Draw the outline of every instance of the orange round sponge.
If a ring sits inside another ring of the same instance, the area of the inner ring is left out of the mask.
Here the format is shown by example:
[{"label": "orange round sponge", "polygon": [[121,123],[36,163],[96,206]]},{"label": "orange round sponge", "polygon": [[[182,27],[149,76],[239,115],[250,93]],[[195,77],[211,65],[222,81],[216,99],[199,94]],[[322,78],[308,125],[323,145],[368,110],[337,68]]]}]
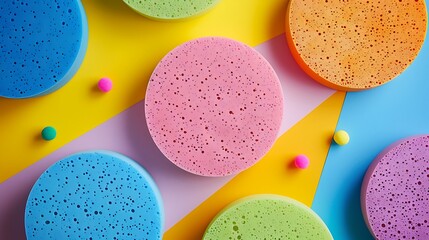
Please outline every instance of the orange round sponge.
[{"label": "orange round sponge", "polygon": [[423,44],[427,26],[427,14],[424,0],[387,0],[379,1],[367,0],[339,1],[325,0],[321,1],[305,0],[290,0],[286,18],[286,34],[289,46],[295,59],[305,72],[320,83],[332,88],[345,91],[355,91],[367,89],[379,86],[391,80],[405,70],[416,57]]}]

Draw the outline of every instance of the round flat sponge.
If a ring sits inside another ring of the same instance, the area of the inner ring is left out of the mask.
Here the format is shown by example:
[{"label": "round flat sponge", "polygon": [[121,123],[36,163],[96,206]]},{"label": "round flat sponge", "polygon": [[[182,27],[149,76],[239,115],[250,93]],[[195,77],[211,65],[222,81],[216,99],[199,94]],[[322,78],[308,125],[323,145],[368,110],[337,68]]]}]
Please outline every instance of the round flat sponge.
[{"label": "round flat sponge", "polygon": [[126,157],[116,153],[104,151],[78,153],[59,161],[46,170],[35,183],[28,198],[25,213],[25,224],[27,239],[146,239],[161,239],[164,217],[160,195],[155,184],[147,172],[136,163]]},{"label": "round flat sponge", "polygon": [[392,145],[382,152],[373,162],[367,171],[362,185],[361,202],[362,211],[366,222],[371,232],[376,239],[429,239],[429,135],[417,136],[402,140]]},{"label": "round flat sponge", "polygon": [[291,52],[295,59],[305,72],[320,83],[337,90],[356,91],[377,87],[393,79],[407,68],[416,57],[423,44],[427,27],[427,14],[424,0],[394,0],[372,1],[363,0],[343,1],[290,0],[286,20],[286,34]]},{"label": "round flat sponge", "polygon": [[332,240],[333,238],[328,228],[316,213],[302,203],[286,197],[274,195],[255,195],[234,202],[215,217],[206,230],[203,240],[234,239],[251,239],[255,240],[276,239],[288,240],[305,239]]},{"label": "round flat sponge", "polygon": [[133,9],[139,13],[149,18],[157,20],[164,20],[168,21],[173,20],[177,20],[189,18],[200,15],[204,13],[209,10],[217,4],[220,0],[158,0],[122,0],[127,4]]},{"label": "round flat sponge", "polygon": [[194,40],[186,43],[173,50],[164,57],[154,71],[149,82],[145,100],[145,108],[148,127],[154,141],[167,158],[183,169],[195,174],[206,176],[223,176],[237,173],[249,167],[258,161],[270,148],[275,141],[281,122],[283,111],[283,99],[282,90],[276,74],[269,64],[261,55],[251,48],[239,42],[224,38],[211,37]]},{"label": "round flat sponge", "polygon": [[0,63],[0,97],[13,98],[24,98],[35,97],[48,94],[58,89],[67,83],[77,71],[85,55],[87,44],[87,22],[83,7],[80,0],[60,0],[56,1],[46,0],[22,0],[20,1],[0,1],[0,50],[1,54]]}]

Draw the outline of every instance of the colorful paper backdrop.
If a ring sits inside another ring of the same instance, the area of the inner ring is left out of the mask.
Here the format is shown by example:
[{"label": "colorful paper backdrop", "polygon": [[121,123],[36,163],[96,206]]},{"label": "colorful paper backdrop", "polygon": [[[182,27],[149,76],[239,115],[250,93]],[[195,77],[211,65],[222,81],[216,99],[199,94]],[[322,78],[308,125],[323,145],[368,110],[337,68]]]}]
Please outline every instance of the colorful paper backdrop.
[{"label": "colorful paper backdrop", "polygon": [[[418,58],[406,72],[389,84],[370,91],[346,94],[329,89],[314,82],[298,66],[291,57],[283,32],[287,0],[224,0],[207,14],[189,21],[169,23],[152,21],[140,16],[119,0],[83,0],[89,23],[89,43],[87,55],[81,68],[69,84],[53,94],[40,98],[24,100],[0,99],[0,219],[0,239],[25,239],[23,219],[26,199],[32,185],[45,169],[68,154],[83,150],[106,149],[120,152],[136,160],[151,173],[159,187],[165,204],[166,224],[164,239],[200,239],[208,223],[225,206],[238,198],[257,193],[274,193],[292,197],[310,206],[326,221],[336,239],[371,239],[360,213],[359,198],[360,183],[367,167],[378,152],[397,139],[414,134],[429,133],[429,45],[425,45]],[[271,150],[258,164],[246,171],[235,176],[220,178],[206,178],[192,175],[177,168],[162,155],[151,139],[146,126],[144,114],[144,95],[149,76],[159,60],[170,50],[183,42],[202,36],[222,36],[241,41],[253,47],[266,57],[279,75],[285,96],[285,116],[279,138]],[[348,130],[352,138],[349,146],[339,147],[330,143],[335,128]],[[308,155],[311,160],[310,168],[304,171],[297,170],[291,164],[293,157],[302,153]],[[59,135],[54,141],[46,142],[40,139],[40,130],[47,125],[56,126]],[[97,79],[106,76],[114,81],[113,91],[104,95],[96,89]]]}]

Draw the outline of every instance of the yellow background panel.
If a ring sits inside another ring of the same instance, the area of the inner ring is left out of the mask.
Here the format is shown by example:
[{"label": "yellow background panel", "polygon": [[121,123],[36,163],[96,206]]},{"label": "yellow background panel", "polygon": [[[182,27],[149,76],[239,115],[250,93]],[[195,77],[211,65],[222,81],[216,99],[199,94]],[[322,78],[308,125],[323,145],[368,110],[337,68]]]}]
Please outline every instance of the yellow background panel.
[{"label": "yellow background panel", "polygon": [[[144,18],[129,8],[120,0],[83,0],[83,4],[87,14],[89,26],[89,37],[88,50],[82,66],[76,75],[65,87],[50,95],[34,99],[18,100],[0,99],[0,183],[50,153],[134,104],[143,99],[148,79],[157,62],[169,51],[183,42],[202,36],[223,36],[235,39],[254,46],[281,34],[284,30],[284,19],[287,1],[283,0],[223,0],[212,10],[203,16],[182,22],[157,22]],[[103,95],[96,88],[97,79],[105,76],[110,77],[114,84],[112,92]],[[43,127],[48,125],[54,126],[57,130],[57,138],[51,142],[44,142],[39,135]]]},{"label": "yellow background panel", "polygon": [[[336,126],[345,96],[345,92],[337,92],[278,139],[274,146],[261,161],[251,168],[241,173],[233,179],[165,233],[164,240],[194,240],[201,239],[207,226],[219,211],[232,202],[246,196],[265,193],[285,195],[311,206],[314,196]],[[306,154],[310,159],[310,167],[305,170],[298,170],[293,165],[293,158],[299,154]]]}]

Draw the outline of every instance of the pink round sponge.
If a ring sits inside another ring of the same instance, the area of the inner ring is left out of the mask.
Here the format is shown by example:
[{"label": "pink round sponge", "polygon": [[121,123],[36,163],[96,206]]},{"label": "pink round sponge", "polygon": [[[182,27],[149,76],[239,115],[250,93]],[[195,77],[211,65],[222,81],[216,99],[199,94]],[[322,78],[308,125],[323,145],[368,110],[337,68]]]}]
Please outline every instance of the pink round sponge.
[{"label": "pink round sponge", "polygon": [[98,87],[100,90],[100,91],[104,92],[108,92],[112,90],[113,85],[112,81],[108,78],[101,78],[98,83]]},{"label": "pink round sponge", "polygon": [[308,167],[310,163],[310,162],[309,158],[305,155],[301,154],[301,155],[296,156],[294,162],[296,167],[300,169],[304,169],[308,168]]},{"label": "pink round sponge", "polygon": [[237,173],[253,165],[270,149],[276,138],[281,122],[283,111],[283,95],[279,80],[271,66],[258,52],[244,44],[230,39],[215,37],[197,39],[187,42],[173,50],[164,57],[153,72],[149,82],[145,100],[145,110],[148,128],[154,141],[162,152],[168,159],[181,168],[192,173],[205,176],[223,176]]},{"label": "pink round sponge", "polygon": [[376,239],[429,239],[429,135],[416,136],[402,140],[392,145],[382,152],[373,162],[368,169],[362,185],[361,200],[361,205],[364,218],[371,232]]}]

